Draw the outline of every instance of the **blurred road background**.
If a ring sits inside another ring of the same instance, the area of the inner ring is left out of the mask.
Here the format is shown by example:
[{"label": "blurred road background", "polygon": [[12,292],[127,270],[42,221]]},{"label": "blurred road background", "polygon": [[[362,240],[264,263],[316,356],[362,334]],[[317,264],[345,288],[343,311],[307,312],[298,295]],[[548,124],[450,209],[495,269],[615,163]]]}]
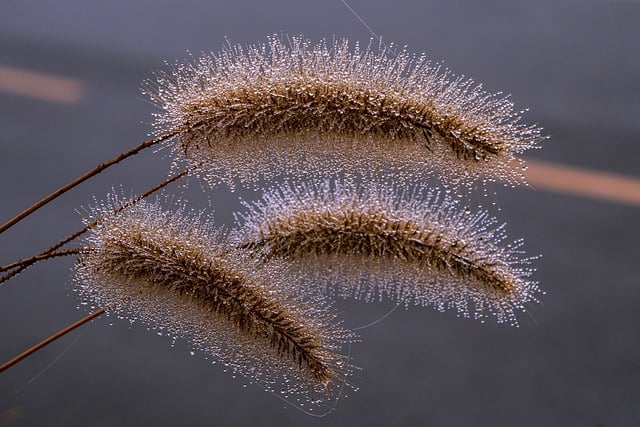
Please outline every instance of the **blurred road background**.
[{"label": "blurred road background", "polygon": [[[189,356],[189,346],[179,341],[173,349],[169,339],[111,317],[102,317],[0,375],[0,426],[63,425],[111,426],[236,425],[384,426],[389,425],[468,426],[640,426],[640,284],[635,269],[640,261],[640,2],[580,0],[484,1],[412,1],[353,0],[349,3],[378,36],[445,63],[453,72],[474,78],[489,90],[510,93],[518,108],[531,108],[524,120],[541,124],[551,139],[530,155],[533,190],[495,187],[499,218],[507,222],[510,239],[524,237],[528,254],[543,254],[536,276],[547,295],[520,318],[520,328],[481,323],[428,309],[399,310],[361,333],[363,342],[352,345],[354,362],[364,369],[353,378],[360,390],[341,400],[332,415],[312,419],[254,386],[247,386],[200,356]],[[226,41],[245,44],[264,41],[268,34],[303,34],[315,41],[336,36],[367,44],[372,34],[340,1],[238,0],[231,2],[9,1],[0,4],[0,222],[102,161],[147,139],[153,108],[139,92],[141,81],[191,52],[217,52]],[[85,314],[78,309],[71,279],[72,259],[61,259],[40,264],[0,287],[0,363]],[[145,153],[106,171],[0,236],[0,264],[35,253],[80,227],[82,209],[115,187],[127,193],[143,191],[166,177],[169,161],[164,154]],[[339,302],[347,327],[357,327],[381,317],[394,306],[390,303],[368,304]],[[209,194],[219,224],[231,225],[239,197],[254,198],[250,192],[230,193],[222,187]],[[198,199],[199,184],[189,187],[190,198]]]}]

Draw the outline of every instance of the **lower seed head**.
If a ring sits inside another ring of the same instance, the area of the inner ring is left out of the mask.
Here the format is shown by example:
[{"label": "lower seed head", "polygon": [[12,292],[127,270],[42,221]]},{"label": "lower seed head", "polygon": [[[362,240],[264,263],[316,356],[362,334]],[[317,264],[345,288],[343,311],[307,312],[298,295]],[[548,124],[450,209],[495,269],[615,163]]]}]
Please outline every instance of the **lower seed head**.
[{"label": "lower seed head", "polygon": [[304,286],[289,283],[276,265],[260,268],[241,252],[230,250],[208,226],[198,226],[194,218],[163,212],[158,206],[142,202],[117,214],[103,216],[88,241],[92,250],[79,257],[77,271],[80,295],[94,304],[108,305],[118,313],[131,319],[139,319],[173,335],[187,338],[197,347],[227,364],[234,370],[270,388],[281,387],[288,393],[300,393],[309,400],[327,400],[326,390],[340,386],[348,370],[337,369],[348,364],[346,358],[338,353],[340,345],[353,339],[352,334],[337,326],[322,297],[305,295]]}]

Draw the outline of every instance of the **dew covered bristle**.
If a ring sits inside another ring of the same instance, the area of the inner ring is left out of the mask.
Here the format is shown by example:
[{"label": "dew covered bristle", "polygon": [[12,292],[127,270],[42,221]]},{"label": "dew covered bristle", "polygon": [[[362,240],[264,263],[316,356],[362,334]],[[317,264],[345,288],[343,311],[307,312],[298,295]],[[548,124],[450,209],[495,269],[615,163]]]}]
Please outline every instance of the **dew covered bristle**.
[{"label": "dew covered bristle", "polygon": [[463,315],[484,318],[489,312],[500,322],[517,324],[516,313],[528,303],[536,301],[537,283],[530,280],[533,269],[529,266],[534,257],[523,256],[521,240],[507,245],[504,228],[485,212],[471,213],[449,198],[436,193],[417,190],[411,191],[379,186],[375,184],[360,185],[341,183],[333,184],[328,181],[320,185],[307,185],[277,189],[266,193],[260,202],[246,203],[248,211],[240,215],[243,224],[234,238],[239,246],[253,251],[254,255],[266,262],[276,259],[288,260],[294,270],[304,272],[340,295],[375,300],[388,296],[400,303],[434,306],[439,309],[454,308]]},{"label": "dew covered bristle", "polygon": [[259,266],[240,251],[231,249],[222,236],[209,222],[200,223],[198,215],[164,211],[156,204],[141,202],[116,215],[109,209],[100,209],[95,215],[101,219],[87,240],[90,250],[79,257],[76,270],[77,287],[82,299],[92,305],[109,306],[109,310],[132,321],[139,320],[170,335],[188,339],[194,347],[238,373],[270,390],[314,404],[321,404],[332,398],[350,373],[351,367],[347,357],[340,354],[341,347],[354,339],[353,334],[342,328],[322,296],[305,292],[304,281],[291,274],[284,275],[280,265]]},{"label": "dew covered bristle", "polygon": [[179,131],[178,142],[172,145],[176,158],[198,168],[211,185],[223,182],[232,185],[273,177],[274,171],[284,172],[295,178],[322,177],[334,172],[390,170],[400,180],[410,181],[437,172],[443,179],[470,183],[480,179],[514,184],[523,182],[521,152],[537,146],[542,138],[538,126],[521,124],[521,115],[507,97],[488,93],[471,80],[456,76],[420,56],[385,46],[361,48],[358,43],[351,45],[345,40],[314,44],[301,37],[291,37],[287,43],[274,35],[267,43],[248,47],[230,46],[217,55],[206,55],[175,67],[174,72],[158,74],[157,81],[148,83],[145,91],[162,110],[155,116],[158,133]]}]

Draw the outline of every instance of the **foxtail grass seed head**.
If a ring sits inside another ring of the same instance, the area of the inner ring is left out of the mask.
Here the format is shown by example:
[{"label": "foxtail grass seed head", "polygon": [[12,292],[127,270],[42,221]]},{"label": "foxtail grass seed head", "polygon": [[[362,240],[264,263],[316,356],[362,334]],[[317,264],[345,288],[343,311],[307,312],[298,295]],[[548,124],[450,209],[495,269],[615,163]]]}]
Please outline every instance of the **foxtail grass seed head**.
[{"label": "foxtail grass seed head", "polygon": [[320,405],[337,396],[336,390],[342,386],[351,369],[348,358],[339,354],[340,347],[354,339],[353,334],[341,328],[322,297],[303,293],[305,287],[295,276],[282,274],[280,266],[259,267],[241,252],[229,249],[218,231],[195,214],[164,212],[158,205],[142,201],[115,215],[111,206],[96,209],[95,216],[102,218],[88,239],[90,251],[78,257],[76,279],[80,295],[85,303],[101,306],[107,305],[119,316],[141,321],[171,336],[187,338],[197,348],[252,381],[258,382],[267,389],[299,400],[304,404]]},{"label": "foxtail grass seed head", "polygon": [[283,172],[293,177],[309,176],[324,177],[337,171],[383,171],[392,172],[399,179],[411,182],[437,171],[445,180],[469,184],[479,179],[514,184],[525,181],[522,174],[524,162],[516,156],[537,145],[542,140],[540,127],[521,123],[521,113],[506,96],[488,93],[471,80],[456,76],[429,62],[424,55],[412,55],[406,51],[384,46],[362,48],[345,40],[314,44],[301,37],[293,37],[286,42],[274,35],[267,43],[248,47],[230,45],[216,55],[207,55],[175,67],[174,72],[157,74],[157,81],[148,81],[144,90],[161,109],[154,122],[158,133],[178,132],[177,143],[171,143],[177,160],[199,168],[211,185],[224,182],[233,187],[237,180],[244,184]]},{"label": "foxtail grass seed head", "polygon": [[505,245],[504,225],[499,225],[486,212],[474,213],[459,209],[458,203],[436,193],[428,193],[418,190],[407,192],[371,184],[358,189],[355,184],[331,184],[327,181],[319,186],[290,187],[267,192],[261,201],[247,204],[248,212],[238,216],[244,224],[237,231],[234,238],[238,245],[249,250],[264,261],[284,259],[292,263],[292,270],[302,272],[327,285],[326,289],[343,297],[353,297],[374,300],[387,296],[401,303],[433,306],[440,310],[454,308],[463,315],[483,319],[490,313],[499,321],[517,325],[516,313],[528,303],[537,301],[538,283],[529,279],[533,272],[530,263],[537,257],[524,257],[521,240]]}]

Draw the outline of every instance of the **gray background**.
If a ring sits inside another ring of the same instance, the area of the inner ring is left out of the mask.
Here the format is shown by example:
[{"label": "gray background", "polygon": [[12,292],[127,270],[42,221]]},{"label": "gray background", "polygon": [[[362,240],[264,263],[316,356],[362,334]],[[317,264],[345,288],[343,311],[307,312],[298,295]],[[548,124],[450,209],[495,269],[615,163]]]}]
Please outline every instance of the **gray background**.
[{"label": "gray background", "polygon": [[[0,375],[0,424],[19,425],[363,425],[601,425],[640,425],[640,345],[638,341],[640,289],[636,273],[640,238],[639,207],[526,189],[495,188],[496,198],[511,238],[525,237],[528,254],[543,254],[536,277],[547,294],[522,319],[519,329],[458,318],[455,313],[416,308],[398,311],[361,333],[363,342],[352,345],[353,361],[363,369],[353,379],[361,390],[340,401],[335,411],[324,418],[310,418],[253,385],[248,387],[200,356],[189,356],[188,345],[178,342],[174,349],[167,338],[104,316]],[[4,0],[0,5],[0,64],[81,79],[88,87],[87,97],[79,104],[64,105],[0,92],[0,219],[5,219],[92,166],[146,138],[153,109],[139,92],[140,82],[168,61],[185,59],[187,49],[196,54],[219,50],[226,35],[233,43],[256,43],[272,33],[304,34],[314,40],[342,35],[367,44],[371,34],[338,0],[198,2],[115,1],[105,2]],[[552,139],[529,157],[640,177],[640,47],[640,4],[633,1],[408,1],[352,0],[352,5],[376,33],[415,52],[425,52],[457,73],[473,77],[491,91],[510,92],[518,107],[531,107],[525,120],[542,124]],[[40,264],[0,288],[0,362],[82,316],[70,280],[71,258]],[[78,209],[102,197],[114,186],[141,192],[167,175],[168,158],[148,152],[109,170],[0,236],[0,259],[4,263],[45,248],[81,225]],[[394,307],[390,302],[370,305],[351,301],[339,304],[348,327],[370,323]],[[220,187],[209,195],[219,224],[231,224],[238,196],[256,197],[246,192],[232,194]],[[201,190],[196,183],[189,190],[196,200]]]}]

